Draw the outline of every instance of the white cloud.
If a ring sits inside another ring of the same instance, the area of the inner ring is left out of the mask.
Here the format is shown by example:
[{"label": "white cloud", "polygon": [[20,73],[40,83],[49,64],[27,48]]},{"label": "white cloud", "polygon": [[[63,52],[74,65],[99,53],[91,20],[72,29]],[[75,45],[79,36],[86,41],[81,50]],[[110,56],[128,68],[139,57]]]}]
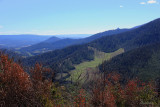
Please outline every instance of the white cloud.
[{"label": "white cloud", "polygon": [[149,0],[146,2],[140,2],[141,5],[150,4],[158,4],[160,3],[156,0]]},{"label": "white cloud", "polygon": [[158,2],[155,0],[150,0],[146,3],[150,4],[154,4]]},{"label": "white cloud", "polygon": [[0,25],[0,29],[4,27]]},{"label": "white cloud", "polygon": [[145,2],[140,2],[140,4],[145,5],[147,3]]},{"label": "white cloud", "polygon": [[125,6],[120,5],[120,8],[123,8]]}]

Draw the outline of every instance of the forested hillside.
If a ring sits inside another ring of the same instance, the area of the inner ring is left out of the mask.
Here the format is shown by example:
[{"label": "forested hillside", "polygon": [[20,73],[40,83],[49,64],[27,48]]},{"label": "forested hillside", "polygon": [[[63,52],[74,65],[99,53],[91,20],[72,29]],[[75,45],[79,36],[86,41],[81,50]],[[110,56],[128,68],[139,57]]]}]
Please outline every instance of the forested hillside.
[{"label": "forested hillside", "polygon": [[124,48],[126,52],[127,51],[132,49],[137,48],[151,44],[160,42],[160,19],[157,19],[144,25],[136,29],[119,34],[114,35],[110,36],[106,36],[89,43],[84,45],[70,46],[70,47],[59,50],[57,50],[39,55],[34,57],[30,57],[23,60],[24,64],[27,65],[33,65],[37,62],[40,62],[46,66],[56,69],[57,72],[62,71],[64,72],[74,69],[74,64],[79,64],[84,61],[87,60],[93,60],[94,56],[94,52],[87,47],[92,47],[100,51],[105,52],[112,52],[117,50],[121,48]]},{"label": "forested hillside", "polygon": [[27,66],[29,65],[30,66],[34,65],[37,62],[41,63],[46,66],[53,68],[54,70],[58,72],[62,71],[64,72],[74,69],[73,63],[74,64],[78,64],[84,61],[89,60],[93,60],[94,58],[94,51],[90,49],[85,45],[75,45],[77,46],[72,46],[67,48],[61,49],[63,50],[54,50],[56,51],[49,52],[39,55],[32,57],[27,58],[23,60],[23,64]]},{"label": "forested hillside", "polygon": [[105,52],[109,52],[114,51],[120,48],[124,48],[126,52],[127,51],[136,48],[141,47],[146,45],[155,43],[160,42],[160,19],[157,19],[140,27],[131,31],[107,37],[103,37],[92,42],[88,44],[89,46],[97,48],[97,49]]},{"label": "forested hillside", "polygon": [[109,61],[105,61],[101,66],[100,64],[100,71],[103,71],[107,73],[114,72],[116,72],[122,75],[123,75],[124,79],[128,79],[128,78],[132,79],[137,77],[142,80],[144,81],[155,80],[160,78],[160,43],[156,44],[152,44],[154,45],[145,46],[137,49],[134,49],[128,52],[121,54]]}]

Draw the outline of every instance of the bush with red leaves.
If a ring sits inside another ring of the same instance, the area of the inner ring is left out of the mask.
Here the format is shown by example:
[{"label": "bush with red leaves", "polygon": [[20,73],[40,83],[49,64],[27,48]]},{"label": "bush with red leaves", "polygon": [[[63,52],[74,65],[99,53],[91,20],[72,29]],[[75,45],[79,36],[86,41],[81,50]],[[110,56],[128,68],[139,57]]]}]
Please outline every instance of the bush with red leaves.
[{"label": "bush with red leaves", "polygon": [[22,67],[18,64],[9,59],[8,56],[1,53],[0,54],[0,105],[3,106],[44,106],[45,104],[44,100],[47,99],[49,99],[51,96],[51,89],[52,83],[48,78],[43,75],[47,73],[48,73],[48,69],[45,69],[41,66],[43,65],[36,64],[34,68],[30,71],[31,76],[24,71]]}]

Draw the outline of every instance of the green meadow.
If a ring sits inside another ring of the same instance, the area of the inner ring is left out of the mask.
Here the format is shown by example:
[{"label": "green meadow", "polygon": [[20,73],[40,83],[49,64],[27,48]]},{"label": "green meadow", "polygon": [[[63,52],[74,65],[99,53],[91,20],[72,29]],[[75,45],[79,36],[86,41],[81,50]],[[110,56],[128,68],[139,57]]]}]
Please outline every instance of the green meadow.
[{"label": "green meadow", "polygon": [[77,65],[75,65],[75,70],[70,71],[71,76],[68,78],[67,79],[67,80],[71,80],[73,82],[81,81],[79,82],[84,83],[82,82],[87,81],[93,78],[93,74],[97,72],[97,67],[100,63],[101,65],[103,61],[108,60],[109,60],[115,56],[116,56],[124,52],[124,48],[123,50],[122,48],[117,50],[117,51],[110,53],[105,53],[92,48],[90,48],[94,50],[95,56],[94,55],[94,60],[91,61],[87,61]]}]

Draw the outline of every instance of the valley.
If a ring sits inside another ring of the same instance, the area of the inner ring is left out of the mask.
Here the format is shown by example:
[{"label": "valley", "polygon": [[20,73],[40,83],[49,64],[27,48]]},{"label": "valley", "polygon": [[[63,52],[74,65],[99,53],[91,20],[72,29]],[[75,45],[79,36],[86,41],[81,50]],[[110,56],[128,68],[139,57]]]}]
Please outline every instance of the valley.
[{"label": "valley", "polygon": [[[99,59],[98,60],[96,56],[95,58],[96,51],[93,50],[88,48],[88,47],[92,47],[92,48],[97,50],[101,52],[107,53],[111,53],[116,51],[117,50],[122,48],[125,52],[146,46],[151,45],[160,41],[160,19],[156,19],[156,20],[150,22],[142,26],[135,29],[117,34],[115,34],[108,36],[104,36],[98,39],[97,39],[85,44],[69,46],[69,47],[62,49],[56,50],[42,54],[36,56],[25,58],[23,61],[25,65],[33,66],[36,62],[40,62],[41,63],[45,66],[49,67],[56,71],[56,75],[59,72],[63,73],[67,73],[76,69],[78,69],[78,67],[76,66],[75,65],[83,64],[83,62],[89,62],[94,61],[90,64],[93,66],[98,63]],[[78,66],[81,68],[83,68],[83,66]],[[89,63],[85,64],[88,65],[88,64]]]},{"label": "valley", "polygon": [[[130,106],[135,107],[143,106],[142,102],[151,101],[155,106],[159,105],[160,73],[160,18],[159,18],[145,24],[128,29],[120,29],[110,30],[98,33],[85,38],[72,38],[44,37],[33,35],[25,35],[24,37],[15,35],[11,36],[1,36],[0,41],[1,46],[0,57],[0,93],[3,96],[0,100],[8,102],[8,106],[12,103],[20,101],[20,103],[15,105],[38,104],[42,106],[53,107],[57,107],[66,105],[76,107],[126,107]],[[109,106],[111,101],[115,106]],[[6,38],[10,37],[5,44]],[[15,101],[11,102],[13,98]],[[27,99],[33,99],[31,101]],[[25,98],[21,96],[25,96]]]},{"label": "valley", "polygon": [[[15,50],[15,54],[16,53],[22,56],[22,61],[21,61],[23,65],[27,67],[31,67],[35,64],[37,63],[41,63],[44,65],[43,66],[51,68],[55,72],[55,76],[56,80],[60,80],[61,82],[72,78],[73,83],[75,80],[83,78],[79,75],[86,76],[89,70],[90,71],[95,71],[99,70],[98,66],[100,65],[101,67],[102,62],[108,63],[113,57],[118,58],[114,56],[116,56],[121,53],[125,52],[124,54],[135,49],[143,47],[157,43],[159,43],[160,39],[159,34],[160,36],[160,20],[158,19],[157,19],[150,22],[137,27],[134,27],[130,29],[119,29],[111,30],[99,33],[96,34],[89,37],[77,39],[62,39],[55,37],[50,37],[52,38],[46,37],[47,38],[39,37],[44,39],[46,39],[45,40],[31,46],[18,49]],[[133,77],[140,75],[144,75],[140,73],[140,74],[133,76],[134,75],[130,76]],[[33,36],[32,39],[38,37],[36,36],[30,35],[28,36]],[[111,69],[112,68],[116,68],[117,67],[112,67],[116,65],[111,65]],[[123,67],[127,70],[128,65]],[[142,72],[145,72],[144,68],[142,68]],[[23,38],[27,38],[26,34]],[[136,67],[131,68],[136,70]],[[19,38],[17,37],[11,36],[14,38]],[[122,70],[119,67],[118,70]],[[138,71],[134,71],[135,73]],[[122,58],[119,59],[122,60]],[[19,40],[21,39],[20,37]]]}]

